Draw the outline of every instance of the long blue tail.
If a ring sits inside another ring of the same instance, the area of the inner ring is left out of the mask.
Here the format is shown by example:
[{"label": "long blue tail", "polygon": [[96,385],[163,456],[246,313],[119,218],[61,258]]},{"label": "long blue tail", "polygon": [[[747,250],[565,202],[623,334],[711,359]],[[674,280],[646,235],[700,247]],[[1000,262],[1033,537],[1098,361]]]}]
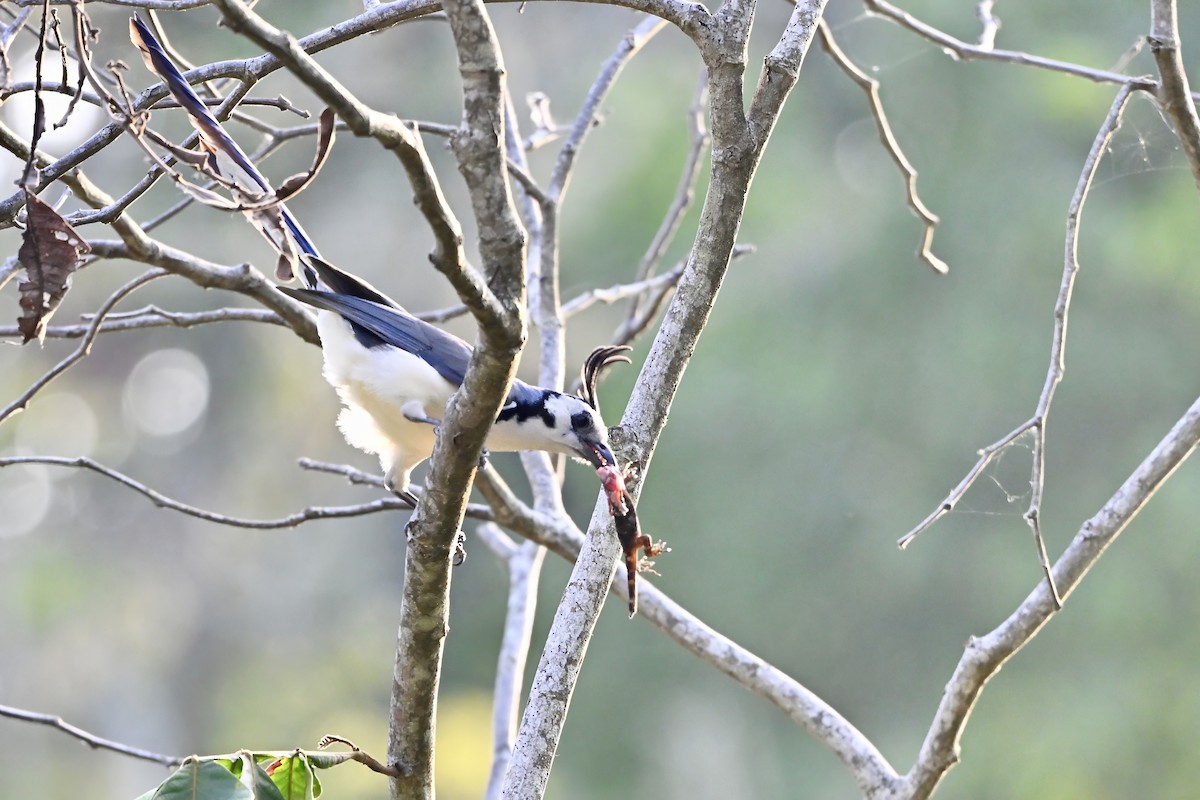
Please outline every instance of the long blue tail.
[{"label": "long blue tail", "polygon": [[[273,188],[234,139],[230,137],[187,82],[148,27],[138,17],[130,17],[130,39],[141,50],[146,67],[161,79],[177,102],[184,108],[200,135],[203,147],[209,152],[208,166],[221,176],[255,193],[273,193]],[[319,257],[319,252],[299,223],[283,203],[273,207],[286,230],[280,230],[278,223],[271,224],[271,217],[258,212],[247,212],[247,216],[282,257],[297,251]],[[283,258],[277,274],[282,280],[290,279],[296,266]],[[305,283],[313,288],[317,279],[310,269],[303,268]],[[295,244],[294,248],[279,239],[288,235]]]}]

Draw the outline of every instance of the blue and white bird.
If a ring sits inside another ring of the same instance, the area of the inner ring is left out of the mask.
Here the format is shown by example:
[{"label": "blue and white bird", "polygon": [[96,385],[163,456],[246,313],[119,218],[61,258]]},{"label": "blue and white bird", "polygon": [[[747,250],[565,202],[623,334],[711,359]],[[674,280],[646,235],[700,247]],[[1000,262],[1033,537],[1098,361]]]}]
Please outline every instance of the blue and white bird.
[{"label": "blue and white bird", "polygon": [[[317,326],[324,351],[324,378],[335,388],[345,406],[337,423],[349,444],[379,457],[388,488],[415,507],[417,501],[410,489],[410,472],[432,454],[438,425],[450,397],[462,383],[472,351],[467,342],[417,318],[364,281],[323,261],[306,233],[283,204],[260,204],[247,214],[281,256],[280,270],[298,269],[307,289],[279,287],[280,291],[318,309]],[[600,347],[590,355],[583,367],[583,388],[578,396],[515,381],[485,443],[490,451],[540,450],[577,457],[599,469],[617,467],[599,411],[595,388],[600,373],[612,363],[629,361],[624,347]],[[131,22],[131,38],[142,52],[148,68],[160,77],[190,117],[208,154],[207,168],[259,198],[273,194],[271,185],[200,100],[145,24],[135,17]]]}]

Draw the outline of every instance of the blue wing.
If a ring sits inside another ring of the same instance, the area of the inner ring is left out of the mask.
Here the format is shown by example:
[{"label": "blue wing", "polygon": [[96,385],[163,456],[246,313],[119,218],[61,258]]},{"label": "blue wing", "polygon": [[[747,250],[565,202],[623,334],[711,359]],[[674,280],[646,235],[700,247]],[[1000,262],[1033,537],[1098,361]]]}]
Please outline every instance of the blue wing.
[{"label": "blue wing", "polygon": [[446,380],[457,386],[462,385],[472,350],[463,340],[413,316],[398,306],[382,304],[373,300],[348,294],[306,289],[296,289],[280,286],[279,290],[302,302],[336,313],[377,339],[376,344],[385,344],[400,348],[420,358],[431,366]]},{"label": "blue wing", "polygon": [[[138,17],[131,17],[130,26],[131,41],[141,50],[147,68],[162,80],[173,97],[186,111],[210,154],[209,165],[220,174],[240,184],[252,186],[265,193],[273,193],[273,188],[234,139],[227,134],[172,61],[148,27]],[[280,204],[278,208],[284,224],[301,251],[310,255],[318,255],[317,249],[299,223],[284,205]],[[217,158],[218,154],[225,156],[227,163],[238,171],[236,175],[227,175]],[[266,227],[260,224],[260,229],[278,250],[284,251]]]}]

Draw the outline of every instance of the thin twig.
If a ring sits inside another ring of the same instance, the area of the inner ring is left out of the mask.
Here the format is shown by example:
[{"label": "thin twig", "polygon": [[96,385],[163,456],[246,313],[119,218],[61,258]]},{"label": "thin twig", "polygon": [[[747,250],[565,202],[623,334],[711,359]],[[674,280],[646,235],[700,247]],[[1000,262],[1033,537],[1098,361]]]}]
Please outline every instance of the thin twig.
[{"label": "thin twig", "polygon": [[[959,744],[965,725],[983,689],[1002,666],[1034,638],[1059,609],[1046,582],[1040,582],[1004,622],[985,636],[971,638],[945,690],[913,767],[906,773],[898,790],[886,796],[896,798],[926,798],[931,796],[946,773],[958,762]],[[1053,568],[1055,583],[1063,588],[1063,597],[1068,597],[1102,555],[1160,487],[1200,444],[1200,399],[1196,401],[1094,516],[1084,522]]]},{"label": "thin twig", "polygon": [[[348,482],[354,485],[366,485],[385,488],[385,481],[382,475],[365,472],[348,465],[323,462],[306,457],[298,459],[298,464],[302,469],[340,475],[346,478]],[[468,504],[466,511],[466,516],[480,521],[489,522],[495,518],[491,508],[485,504]],[[424,491],[421,487],[413,486],[409,490],[419,498]]]},{"label": "thin twig", "polygon": [[599,75],[592,85],[567,138],[560,150],[550,179],[547,194],[559,204],[569,184],[576,156],[585,138],[595,123],[596,115],[601,104],[627,63],[652,39],[659,33],[666,24],[664,20],[654,16],[648,16],[625,35],[615,51],[604,64]]},{"label": "thin twig", "polygon": [[1018,64],[1081,77],[1099,83],[1123,84],[1132,83],[1137,90],[1152,90],[1156,85],[1153,80],[1146,78],[1134,78],[1118,72],[1091,68],[1078,64],[1039,56],[1020,51],[996,49],[980,45],[969,44],[938,29],[884,0],[864,0],[864,5],[871,11],[937,45],[954,58],[962,60],[991,60]]},{"label": "thin twig", "polygon": [[823,19],[818,27],[819,41],[838,67],[866,92],[879,136],[885,150],[905,178],[907,204],[912,211],[924,224],[924,231],[917,253],[918,258],[939,274],[948,273],[948,265],[931,251],[934,234],[939,218],[923,202],[917,191],[917,173],[902,150],[891,128],[880,94],[880,83],[868,75],[847,56],[837,43],[827,22]]},{"label": "thin twig", "polygon": [[980,0],[976,5],[976,15],[981,24],[981,30],[976,45],[985,49],[994,49],[997,35],[1001,26],[1001,20],[993,14],[994,0]]},{"label": "thin twig", "polygon": [[[642,281],[652,276],[675,237],[686,213],[694,201],[696,184],[703,165],[703,157],[711,141],[705,122],[705,108],[707,97],[707,76],[702,69],[687,114],[689,137],[689,143],[683,169],[673,198],[651,242],[639,263],[634,280]],[[629,328],[638,317],[642,298],[635,295],[629,305],[626,315],[626,323]]]},{"label": "thin twig", "polygon": [[360,516],[391,510],[412,510],[408,504],[399,498],[389,496],[369,502],[347,506],[312,506],[281,518],[262,520],[239,518],[199,508],[174,499],[118,471],[85,457],[16,456],[12,457],[0,457],[0,468],[33,464],[90,470],[119,483],[145,497],[159,507],[225,526],[258,530],[272,530],[296,527],[308,521]]},{"label": "thin twig", "polygon": [[1068,313],[1075,279],[1079,270],[1078,249],[1080,218],[1097,168],[1113,136],[1120,127],[1122,113],[1135,87],[1125,83],[1119,90],[1085,160],[1082,171],[1068,209],[1063,273],[1055,306],[1050,358],[1046,379],[1033,416],[1004,437],[981,451],[981,457],[974,467],[931,514],[898,541],[901,549],[907,547],[915,538],[952,509],[993,459],[1025,433],[1032,430],[1034,434],[1031,476],[1031,501],[1024,517],[1032,529],[1040,563],[1046,576],[1051,596],[1057,606],[1062,599],[1055,585],[1040,526],[1040,513],[1045,481],[1046,426],[1053,394],[1065,371],[1065,353]]},{"label": "thin twig", "polygon": [[1194,179],[1200,188],[1200,121],[1190,89],[1182,55],[1177,16],[1176,0],[1151,0],[1151,30],[1147,39],[1160,73],[1158,99],[1174,127],[1188,161]]},{"label": "thin twig", "polygon": [[0,704],[0,716],[11,718],[31,723],[45,725],[61,731],[87,744],[94,749],[103,749],[170,767],[182,764],[184,760],[182,757],[162,754],[127,745],[95,735],[65,721],[59,716],[30,711]]},{"label": "thin twig", "polygon": [[583,292],[563,305],[562,314],[564,318],[569,318],[589,308],[596,303],[611,304],[627,298],[640,298],[674,286],[683,272],[683,265],[679,264],[669,272],[632,283],[620,284],[605,288],[596,288]]},{"label": "thin twig", "polygon": [[506,563],[509,576],[508,600],[495,680],[492,721],[493,737],[493,760],[484,797],[488,800],[500,800],[503,781],[509,765],[519,717],[522,682],[531,641],[539,579],[546,549],[529,540],[517,547],[494,523],[478,526],[477,532],[491,550]]},{"label": "thin twig", "polygon": [[106,316],[113,307],[125,297],[147,283],[170,274],[166,269],[156,268],[146,272],[119,288],[101,305],[83,337],[83,341],[73,352],[49,370],[16,399],[0,412],[0,423],[16,412],[24,409],[33,396],[61,374],[88,355]]},{"label": "thin twig", "polygon": [[[98,334],[161,327],[189,328],[204,324],[234,321],[254,322],[286,326],[285,322],[275,312],[263,309],[225,308],[200,312],[176,312],[150,307],[116,319],[111,315],[101,323]],[[50,326],[45,329],[45,338],[79,338],[86,335],[91,328],[90,323],[72,325]],[[0,326],[0,338],[14,338],[22,335],[17,326]]]}]

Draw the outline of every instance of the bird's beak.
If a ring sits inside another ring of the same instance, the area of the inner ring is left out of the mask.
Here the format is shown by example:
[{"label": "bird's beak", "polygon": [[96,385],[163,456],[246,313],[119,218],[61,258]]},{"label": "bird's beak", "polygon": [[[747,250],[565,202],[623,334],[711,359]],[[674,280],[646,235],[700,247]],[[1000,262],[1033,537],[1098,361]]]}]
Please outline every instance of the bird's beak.
[{"label": "bird's beak", "polygon": [[607,445],[602,442],[594,441],[584,440],[583,445],[577,452],[587,461],[598,469],[605,466],[616,467],[616,460],[613,454]]}]

